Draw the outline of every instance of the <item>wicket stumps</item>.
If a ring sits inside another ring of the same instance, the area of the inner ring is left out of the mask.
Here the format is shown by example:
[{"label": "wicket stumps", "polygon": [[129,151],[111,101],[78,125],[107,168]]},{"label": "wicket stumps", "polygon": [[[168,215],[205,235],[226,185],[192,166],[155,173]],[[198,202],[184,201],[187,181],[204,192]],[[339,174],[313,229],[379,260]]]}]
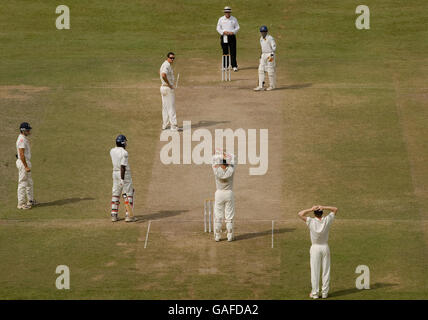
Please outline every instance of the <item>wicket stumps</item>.
[{"label": "wicket stumps", "polygon": [[[211,233],[212,231],[212,223],[214,208],[214,200],[212,199],[205,199],[204,202],[204,232],[208,232]],[[207,227],[208,224],[208,229]]]},{"label": "wicket stumps", "polygon": [[228,55],[222,55],[222,81],[231,81],[231,58],[230,54],[226,54]]}]

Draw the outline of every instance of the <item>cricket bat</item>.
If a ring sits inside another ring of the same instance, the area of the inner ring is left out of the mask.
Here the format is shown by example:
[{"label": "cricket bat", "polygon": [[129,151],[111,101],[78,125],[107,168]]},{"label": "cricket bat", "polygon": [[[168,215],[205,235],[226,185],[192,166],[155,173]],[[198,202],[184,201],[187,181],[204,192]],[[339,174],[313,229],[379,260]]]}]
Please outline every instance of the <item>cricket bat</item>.
[{"label": "cricket bat", "polygon": [[129,202],[128,198],[126,194],[123,194],[123,197],[125,201],[125,206],[127,213],[128,211],[129,217],[134,217],[133,209]]},{"label": "cricket bat", "polygon": [[180,74],[178,72],[176,83],[175,88],[178,88],[178,83]]}]

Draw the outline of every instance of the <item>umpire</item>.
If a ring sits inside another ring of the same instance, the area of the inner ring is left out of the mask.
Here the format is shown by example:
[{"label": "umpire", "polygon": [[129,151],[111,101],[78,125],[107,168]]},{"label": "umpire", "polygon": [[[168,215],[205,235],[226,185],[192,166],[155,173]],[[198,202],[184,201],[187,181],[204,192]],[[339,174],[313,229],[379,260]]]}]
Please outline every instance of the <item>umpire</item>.
[{"label": "umpire", "polygon": [[220,35],[222,51],[224,56],[230,53],[231,57],[231,61],[232,67],[235,72],[238,71],[236,57],[236,34],[240,28],[237,20],[234,16],[230,16],[232,11],[230,7],[226,6],[224,9],[224,16],[220,17],[218,21],[217,27],[217,31]]}]

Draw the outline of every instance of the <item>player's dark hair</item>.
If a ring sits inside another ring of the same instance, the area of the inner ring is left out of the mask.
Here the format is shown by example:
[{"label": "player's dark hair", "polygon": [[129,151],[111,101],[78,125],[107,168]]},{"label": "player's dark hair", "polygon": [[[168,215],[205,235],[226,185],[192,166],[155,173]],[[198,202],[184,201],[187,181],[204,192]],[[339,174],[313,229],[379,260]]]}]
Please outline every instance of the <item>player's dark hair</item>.
[{"label": "player's dark hair", "polygon": [[172,52],[168,52],[167,57],[168,58],[171,56],[169,55],[174,55],[174,56],[176,55]]},{"label": "player's dark hair", "polygon": [[323,211],[321,210],[315,210],[314,213],[315,216],[319,218],[323,215]]}]

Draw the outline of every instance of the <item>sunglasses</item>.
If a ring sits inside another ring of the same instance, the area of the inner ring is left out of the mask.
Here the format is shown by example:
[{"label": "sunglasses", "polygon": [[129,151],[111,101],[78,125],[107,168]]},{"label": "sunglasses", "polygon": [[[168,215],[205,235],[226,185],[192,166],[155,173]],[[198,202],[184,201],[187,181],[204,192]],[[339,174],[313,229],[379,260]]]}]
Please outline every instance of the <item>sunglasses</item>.
[{"label": "sunglasses", "polygon": [[176,58],[174,57],[169,57],[169,59],[174,60]]}]

